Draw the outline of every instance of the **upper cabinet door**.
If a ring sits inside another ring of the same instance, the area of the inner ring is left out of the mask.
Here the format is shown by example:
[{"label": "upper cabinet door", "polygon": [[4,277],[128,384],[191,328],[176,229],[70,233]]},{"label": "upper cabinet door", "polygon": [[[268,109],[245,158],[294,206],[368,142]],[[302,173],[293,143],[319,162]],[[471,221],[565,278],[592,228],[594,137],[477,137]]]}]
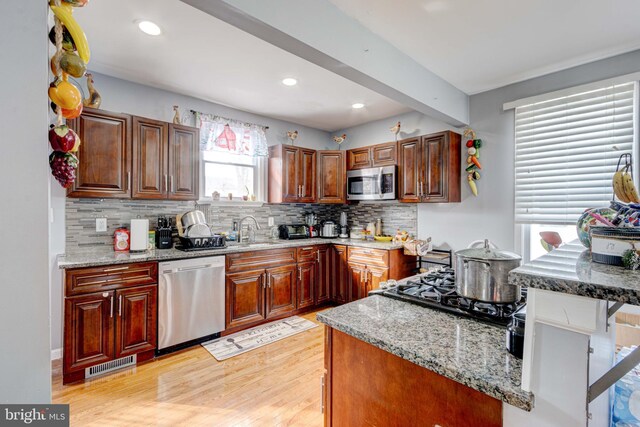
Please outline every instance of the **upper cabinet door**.
[{"label": "upper cabinet door", "polygon": [[317,203],[346,203],[345,190],[346,179],[345,172],[345,164],[344,151],[318,151],[318,171],[317,176],[318,188]]},{"label": "upper cabinet door", "polygon": [[398,199],[402,202],[419,202],[421,198],[421,191],[420,187],[423,181],[423,167],[420,154],[420,150],[421,146],[419,137],[415,137],[398,142],[399,161],[398,162]]},{"label": "upper cabinet door", "polygon": [[168,155],[168,183],[169,187],[168,198],[175,200],[197,200],[199,196],[199,130],[196,128],[174,124],[169,124]]},{"label": "upper cabinet door", "polygon": [[89,108],[85,108],[81,116],[69,121],[69,126],[74,129],[81,139],[81,143],[77,155],[79,159],[79,165],[76,174],[76,181],[68,191],[68,197],[121,198],[129,198],[131,194],[131,116],[125,114],[113,113]]},{"label": "upper cabinet door", "polygon": [[300,156],[300,164],[298,169],[299,177],[298,182],[300,187],[298,201],[306,203],[312,203],[316,201],[316,150],[299,148]]},{"label": "upper cabinet door", "polygon": [[391,142],[389,143],[380,144],[372,146],[372,166],[377,167],[395,165],[397,162],[397,142]]},{"label": "upper cabinet door", "polygon": [[371,157],[371,152],[370,147],[363,147],[361,148],[347,150],[347,169],[350,170],[367,168],[372,166]]},{"label": "upper cabinet door", "polygon": [[424,184],[421,201],[434,203],[453,202],[461,202],[461,136],[453,132],[448,131],[422,137],[422,158],[424,170]]},{"label": "upper cabinet door", "polygon": [[447,187],[448,185],[446,175],[449,151],[446,145],[447,141],[443,133],[432,137],[423,137],[422,144],[422,152],[425,175],[423,187],[422,198],[426,201],[436,202],[437,201],[447,201]]},{"label": "upper cabinet door", "polygon": [[282,146],[282,202],[297,202],[300,194],[299,179],[300,174],[298,173],[300,153],[298,149],[294,147]]},{"label": "upper cabinet door", "polygon": [[167,197],[169,184],[167,172],[168,164],[168,123],[139,117],[133,117],[133,164],[132,197],[143,199],[163,199]]}]

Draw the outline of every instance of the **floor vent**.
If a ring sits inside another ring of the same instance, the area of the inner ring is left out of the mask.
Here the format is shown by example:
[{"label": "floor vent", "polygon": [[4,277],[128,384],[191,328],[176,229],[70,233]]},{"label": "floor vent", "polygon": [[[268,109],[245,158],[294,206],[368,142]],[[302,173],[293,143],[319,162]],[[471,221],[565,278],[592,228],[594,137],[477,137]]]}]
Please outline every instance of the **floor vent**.
[{"label": "floor vent", "polygon": [[137,360],[137,355],[131,355],[118,359],[110,361],[97,365],[85,369],[85,378],[90,378],[123,368],[135,365]]}]

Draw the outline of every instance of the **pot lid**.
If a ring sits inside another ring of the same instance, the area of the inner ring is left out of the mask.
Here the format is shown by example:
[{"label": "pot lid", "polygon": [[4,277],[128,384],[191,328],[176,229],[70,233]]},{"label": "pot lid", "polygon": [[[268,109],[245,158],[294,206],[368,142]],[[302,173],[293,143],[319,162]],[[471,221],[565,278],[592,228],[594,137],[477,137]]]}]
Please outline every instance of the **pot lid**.
[{"label": "pot lid", "polygon": [[512,252],[500,250],[495,246],[490,244],[489,240],[485,238],[483,247],[472,247],[456,251],[455,254],[469,258],[484,260],[521,260],[521,256]]}]

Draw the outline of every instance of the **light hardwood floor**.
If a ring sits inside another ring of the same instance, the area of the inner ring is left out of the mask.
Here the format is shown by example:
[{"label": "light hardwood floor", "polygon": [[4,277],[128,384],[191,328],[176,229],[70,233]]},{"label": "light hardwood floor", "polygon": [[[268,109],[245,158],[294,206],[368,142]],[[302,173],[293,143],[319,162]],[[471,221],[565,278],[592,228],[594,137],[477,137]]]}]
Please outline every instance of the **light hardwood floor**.
[{"label": "light hardwood floor", "polygon": [[[70,403],[71,426],[312,426],[322,426],[320,379],[323,371],[323,324],[315,328],[221,362],[216,361],[203,347],[197,346],[125,370],[82,382],[63,386],[60,360],[53,363],[53,403]],[[317,323],[314,312],[302,316]]]}]

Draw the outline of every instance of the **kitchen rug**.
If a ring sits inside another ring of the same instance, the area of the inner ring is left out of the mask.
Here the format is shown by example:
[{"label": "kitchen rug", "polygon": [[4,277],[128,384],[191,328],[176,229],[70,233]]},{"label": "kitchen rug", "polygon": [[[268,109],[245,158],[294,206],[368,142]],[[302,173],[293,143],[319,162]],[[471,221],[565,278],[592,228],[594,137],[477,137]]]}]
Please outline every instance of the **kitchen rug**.
[{"label": "kitchen rug", "polygon": [[222,361],[299,333],[313,328],[320,325],[298,316],[291,317],[255,327],[220,338],[200,344],[215,357],[218,361]]}]

